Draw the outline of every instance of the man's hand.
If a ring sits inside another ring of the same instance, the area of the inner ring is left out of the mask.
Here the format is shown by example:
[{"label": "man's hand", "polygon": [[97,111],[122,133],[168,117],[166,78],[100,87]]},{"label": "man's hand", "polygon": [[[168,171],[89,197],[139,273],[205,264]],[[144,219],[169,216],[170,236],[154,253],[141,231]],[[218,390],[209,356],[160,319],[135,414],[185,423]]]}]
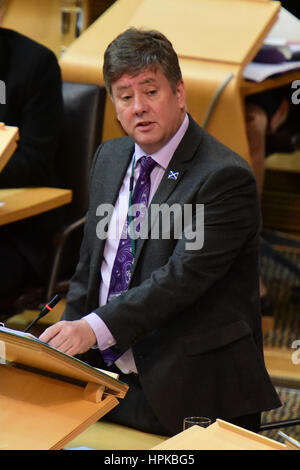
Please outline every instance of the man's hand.
[{"label": "man's hand", "polygon": [[96,337],[93,330],[85,320],[81,319],[82,320],[70,321],[61,321],[46,329],[39,338],[40,340],[61,351],[62,352],[72,356],[83,353],[90,349],[92,346],[96,344]]}]

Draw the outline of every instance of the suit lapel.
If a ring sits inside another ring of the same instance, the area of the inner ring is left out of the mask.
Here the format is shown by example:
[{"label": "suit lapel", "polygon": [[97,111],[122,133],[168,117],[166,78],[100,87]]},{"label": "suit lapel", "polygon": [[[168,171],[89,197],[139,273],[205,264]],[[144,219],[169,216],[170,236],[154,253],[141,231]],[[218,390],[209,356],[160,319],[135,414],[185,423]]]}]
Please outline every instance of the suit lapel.
[{"label": "suit lapel", "polygon": [[121,187],[129,164],[134,152],[134,146],[132,140],[126,142],[126,144],[123,148],[119,147],[115,150],[114,155],[112,155],[105,160],[103,171],[104,178],[101,178],[102,190],[105,193],[101,199],[102,200],[115,206],[119,193]]},{"label": "suit lapel", "polygon": [[[167,202],[167,201],[177,188],[183,177],[189,177],[189,170],[190,162],[194,157],[197,150],[200,144],[202,136],[202,129],[197,125],[193,119],[189,115],[189,126],[184,136],[174,154],[155,194],[151,202],[151,205],[155,204],[159,205]],[[133,268],[133,273],[145,243],[147,239],[138,239],[137,244],[136,255]],[[151,220],[151,214],[148,210],[145,217],[148,217],[148,237],[152,227],[156,220]],[[178,173],[177,179],[170,178],[170,172]]]}]

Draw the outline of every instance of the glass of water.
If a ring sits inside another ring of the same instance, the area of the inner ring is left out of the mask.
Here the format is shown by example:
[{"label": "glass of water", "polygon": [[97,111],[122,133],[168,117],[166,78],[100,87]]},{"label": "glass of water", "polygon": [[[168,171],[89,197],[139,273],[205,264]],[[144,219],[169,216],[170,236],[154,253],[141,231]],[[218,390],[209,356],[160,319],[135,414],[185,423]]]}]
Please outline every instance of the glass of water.
[{"label": "glass of water", "polygon": [[65,52],[70,44],[78,37],[79,37],[82,31],[83,21],[83,0],[60,0],[61,20],[61,55]]},{"label": "glass of water", "polygon": [[196,425],[199,426],[206,428],[211,424],[211,419],[204,417],[185,417],[183,423],[183,430],[185,430],[191,427]]}]

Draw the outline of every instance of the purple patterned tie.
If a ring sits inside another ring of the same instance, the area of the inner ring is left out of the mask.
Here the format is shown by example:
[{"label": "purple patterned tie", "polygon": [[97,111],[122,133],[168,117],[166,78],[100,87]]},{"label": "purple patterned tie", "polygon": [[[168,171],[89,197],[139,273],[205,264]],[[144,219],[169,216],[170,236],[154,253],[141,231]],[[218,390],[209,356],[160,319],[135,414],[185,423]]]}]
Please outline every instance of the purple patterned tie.
[{"label": "purple patterned tie", "polygon": [[[127,216],[121,236],[112,271],[107,301],[108,302],[127,290],[130,282],[132,265],[134,260],[134,256],[132,250],[132,240],[128,228],[134,226],[128,215]],[[135,210],[132,215],[139,218],[139,223],[144,215],[148,205],[151,184],[150,175],[156,163],[150,156],[143,156],[140,160],[140,173],[134,189],[131,204]],[[107,365],[111,365],[120,356],[115,353],[111,347],[101,353]],[[135,231],[140,232],[140,223],[136,224]]]}]

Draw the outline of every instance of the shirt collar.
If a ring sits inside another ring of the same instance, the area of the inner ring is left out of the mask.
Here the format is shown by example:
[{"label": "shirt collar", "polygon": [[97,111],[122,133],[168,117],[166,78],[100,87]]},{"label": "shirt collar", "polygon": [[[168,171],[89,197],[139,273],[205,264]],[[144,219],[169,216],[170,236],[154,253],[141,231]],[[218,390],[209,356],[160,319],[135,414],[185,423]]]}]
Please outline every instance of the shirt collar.
[{"label": "shirt collar", "polygon": [[[166,170],[173,155],[184,135],[188,127],[189,123],[189,119],[187,114],[186,114],[182,123],[180,127],[172,137],[163,147],[153,154],[150,155],[157,163],[159,165],[165,170]],[[135,155],[136,163],[143,156],[147,155],[139,146],[136,142],[135,145]]]}]

